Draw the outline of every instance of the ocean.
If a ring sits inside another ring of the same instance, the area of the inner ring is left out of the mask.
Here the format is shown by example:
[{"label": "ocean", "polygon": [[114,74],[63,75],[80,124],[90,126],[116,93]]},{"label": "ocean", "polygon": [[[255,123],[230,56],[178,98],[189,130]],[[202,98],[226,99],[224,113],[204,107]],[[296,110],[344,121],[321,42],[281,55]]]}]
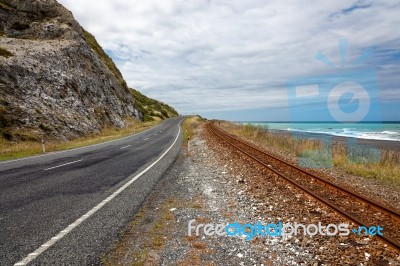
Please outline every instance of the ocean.
[{"label": "ocean", "polygon": [[350,123],[310,122],[305,123],[295,122],[291,123],[285,122],[240,122],[246,124],[259,125],[257,126],[267,127],[273,130],[282,130],[294,132],[298,132],[318,134],[324,134],[336,136],[350,137],[375,140],[385,140],[400,141],[400,122],[382,122],[378,123],[374,122]]}]

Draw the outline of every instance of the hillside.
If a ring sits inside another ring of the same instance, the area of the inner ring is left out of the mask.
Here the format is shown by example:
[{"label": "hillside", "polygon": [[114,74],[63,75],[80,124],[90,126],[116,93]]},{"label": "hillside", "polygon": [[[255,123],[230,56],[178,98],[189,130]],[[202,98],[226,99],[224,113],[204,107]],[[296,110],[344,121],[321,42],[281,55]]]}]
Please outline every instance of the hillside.
[{"label": "hillside", "polygon": [[142,94],[137,90],[131,89],[131,93],[133,97],[136,101],[136,105],[138,109],[143,115],[143,121],[151,121],[157,119],[163,119],[173,117],[178,115],[177,111],[172,107],[166,104],[156,100],[149,98]]},{"label": "hillside", "polygon": [[[176,116],[178,116],[177,111],[172,107],[162,102],[149,98],[138,91],[134,89],[130,88],[129,90],[135,101],[136,106],[139,111],[142,115],[143,121],[151,121],[159,119],[164,119]],[[106,54],[102,48],[98,43],[93,35],[88,32],[84,30],[84,36],[86,40],[91,47],[99,56],[105,64],[115,76],[122,87],[127,88],[127,85],[120,72],[110,57]]]},{"label": "hillside", "polygon": [[0,133],[3,138],[17,140],[37,140],[43,137],[57,139],[71,139],[89,134],[98,133],[104,128],[111,127],[124,128],[132,118],[136,120],[150,119],[155,116],[162,118],[177,115],[176,111],[164,104],[148,98],[136,91],[129,89],[119,70],[90,33],[83,29],[73,17],[72,13],[54,0],[29,1],[17,0],[0,0]]}]

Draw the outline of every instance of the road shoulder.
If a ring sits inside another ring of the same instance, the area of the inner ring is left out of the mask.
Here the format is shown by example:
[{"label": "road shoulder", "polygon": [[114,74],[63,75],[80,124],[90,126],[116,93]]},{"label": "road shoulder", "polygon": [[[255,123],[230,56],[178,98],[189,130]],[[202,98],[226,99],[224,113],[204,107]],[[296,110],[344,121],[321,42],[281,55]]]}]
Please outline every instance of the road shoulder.
[{"label": "road shoulder", "polygon": [[380,242],[373,238],[335,237],[328,238],[323,236],[307,237],[300,236],[292,237],[257,237],[248,242],[244,237],[208,236],[203,234],[188,236],[188,222],[195,218],[194,224],[222,224],[237,222],[242,224],[260,221],[307,221],[307,223],[342,223],[343,219],[326,207],[311,198],[296,191],[270,174],[216,142],[201,126],[190,143],[190,157],[183,149],[178,159],[151,193],[134,219],[124,231],[109,253],[102,257],[102,264],[107,265],[297,265],[350,264],[357,262],[372,263],[395,263],[400,260],[395,253],[384,248]]}]

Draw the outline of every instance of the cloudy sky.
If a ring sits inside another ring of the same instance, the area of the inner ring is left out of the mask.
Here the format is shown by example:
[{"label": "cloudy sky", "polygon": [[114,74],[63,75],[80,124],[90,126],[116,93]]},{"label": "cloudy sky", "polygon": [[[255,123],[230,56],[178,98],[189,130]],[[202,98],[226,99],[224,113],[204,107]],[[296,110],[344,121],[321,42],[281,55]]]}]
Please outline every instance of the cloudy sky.
[{"label": "cloudy sky", "polygon": [[[196,113],[212,118],[221,118],[235,120],[290,120],[294,109],[298,120],[308,120],[320,111],[335,107],[334,101],[340,104],[355,104],[353,111],[365,104],[376,112],[380,111],[384,120],[400,120],[400,30],[400,5],[398,1],[292,1],[234,0],[95,0],[58,0],[71,11],[82,26],[92,33],[121,70],[129,86],[135,88],[149,96],[163,101],[175,107],[181,114]],[[300,92],[307,92],[318,86],[311,101],[305,101]],[[339,83],[347,83],[350,91],[335,89]],[[349,83],[361,86],[361,90],[351,90]],[[296,91],[296,82],[300,82],[303,90]],[[351,107],[343,112],[352,112]]]}]

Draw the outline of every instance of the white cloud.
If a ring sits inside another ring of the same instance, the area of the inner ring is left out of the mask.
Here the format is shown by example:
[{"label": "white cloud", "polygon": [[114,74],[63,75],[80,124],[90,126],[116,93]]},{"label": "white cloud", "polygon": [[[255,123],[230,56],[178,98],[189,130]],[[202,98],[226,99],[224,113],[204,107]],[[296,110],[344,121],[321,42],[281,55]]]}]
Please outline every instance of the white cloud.
[{"label": "white cloud", "polygon": [[378,78],[383,100],[395,97],[400,100],[400,94],[395,92],[399,83],[400,71],[398,65],[400,45],[400,33],[397,28],[400,23],[400,6],[394,1],[305,1],[207,0],[149,0],[145,1],[99,0],[95,2],[87,0],[59,0],[72,12],[81,25],[94,34],[103,47],[112,54],[129,85],[152,97],[162,100],[174,106],[181,112],[200,112],[283,106],[287,106],[285,83],[288,79],[300,76],[315,76],[332,70],[313,58],[317,52],[321,51],[337,65],[341,65],[337,39],[344,38],[348,39],[349,49],[347,53],[349,61],[355,60],[363,49],[371,46],[383,51],[397,51],[397,58],[380,53],[375,61],[379,66]]}]

